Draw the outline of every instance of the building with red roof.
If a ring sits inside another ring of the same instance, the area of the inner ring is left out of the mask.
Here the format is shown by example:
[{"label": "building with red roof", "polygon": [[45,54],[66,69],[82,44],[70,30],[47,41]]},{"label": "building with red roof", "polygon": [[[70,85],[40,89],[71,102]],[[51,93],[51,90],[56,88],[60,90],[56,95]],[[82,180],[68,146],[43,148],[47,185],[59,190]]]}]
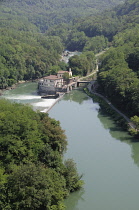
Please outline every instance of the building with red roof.
[{"label": "building with red roof", "polygon": [[66,82],[63,77],[64,74],[67,73],[69,74],[69,77],[72,77],[72,72],[70,68],[69,71],[60,71],[56,74],[58,75],[50,75],[41,79],[38,84],[38,92],[42,95],[46,94],[49,95],[53,95],[57,93],[58,92],[63,92],[65,90],[64,85],[65,87],[67,82]]}]

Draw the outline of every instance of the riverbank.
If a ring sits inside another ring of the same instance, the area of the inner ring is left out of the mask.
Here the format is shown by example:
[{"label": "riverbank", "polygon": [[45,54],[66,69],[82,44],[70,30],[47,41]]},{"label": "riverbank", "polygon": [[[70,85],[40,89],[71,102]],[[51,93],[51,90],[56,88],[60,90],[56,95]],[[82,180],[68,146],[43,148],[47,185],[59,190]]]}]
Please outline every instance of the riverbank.
[{"label": "riverbank", "polygon": [[[102,99],[106,103],[105,105],[104,102],[101,102],[107,111],[109,113],[114,116],[115,120],[119,122],[124,129],[126,128],[128,132],[129,131],[130,133],[130,129],[136,129],[136,127],[132,121],[124,114],[119,110],[104,96],[99,93],[96,92],[96,87],[94,85],[94,81],[91,81],[88,85],[86,90],[85,91],[89,96],[93,98],[93,95],[94,95]],[[107,108],[106,109],[106,104],[113,110],[114,112],[111,111],[111,110]],[[117,115],[116,117],[115,113],[119,114]],[[118,115],[121,117],[119,119]],[[125,122],[123,120],[124,118]],[[89,92],[90,94],[87,93]],[[91,93],[92,95],[90,95]]]}]

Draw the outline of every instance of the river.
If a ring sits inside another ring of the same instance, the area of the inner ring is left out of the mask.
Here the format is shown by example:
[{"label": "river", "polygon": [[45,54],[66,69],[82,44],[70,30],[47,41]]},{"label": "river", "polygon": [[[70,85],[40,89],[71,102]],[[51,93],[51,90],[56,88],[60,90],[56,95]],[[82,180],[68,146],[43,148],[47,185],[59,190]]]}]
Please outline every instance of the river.
[{"label": "river", "polygon": [[98,103],[94,103],[92,99],[87,96],[81,91],[76,90],[65,96],[64,98],[50,110],[49,115],[61,122],[61,126],[65,129],[69,146],[65,158],[73,158],[77,164],[77,167],[80,173],[83,173],[83,179],[85,183],[84,187],[81,191],[72,194],[65,202],[68,210],[139,210],[139,201],[138,197],[139,191],[139,143],[131,143],[132,138],[127,133],[122,131],[112,120],[109,116],[102,112]]},{"label": "river", "polygon": [[[139,143],[133,142],[131,137],[128,133],[123,131],[114,123],[112,119],[101,110],[98,103],[96,103],[81,90],[73,90],[62,98],[49,112],[50,117],[60,121],[63,129],[64,129],[67,136],[68,144],[68,149],[65,155],[65,159],[72,158],[77,163],[77,167],[80,174],[83,174],[83,179],[85,183],[83,189],[75,193],[72,193],[65,203],[68,210],[139,210],[139,197],[138,199],[139,191]],[[5,92],[4,97],[14,101],[31,104],[35,110],[38,109],[42,111],[46,109],[45,99],[41,99],[36,93],[36,83],[27,83],[25,84],[21,84],[17,89]]]}]

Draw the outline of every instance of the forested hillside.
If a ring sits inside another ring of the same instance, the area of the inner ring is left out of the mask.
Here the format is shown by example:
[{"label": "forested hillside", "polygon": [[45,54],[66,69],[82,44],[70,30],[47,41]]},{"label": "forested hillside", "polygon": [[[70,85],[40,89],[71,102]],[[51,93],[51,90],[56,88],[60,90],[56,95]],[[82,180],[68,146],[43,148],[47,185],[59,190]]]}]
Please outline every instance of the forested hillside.
[{"label": "forested hillside", "polygon": [[63,46],[59,37],[48,37],[44,35],[40,34],[35,34],[31,32],[23,31],[16,31],[11,29],[1,28],[0,31],[1,34],[0,39],[0,88],[5,88],[14,84],[20,80],[29,80],[36,79],[49,74],[51,70],[51,66],[52,66],[58,63],[60,59],[60,55],[63,50]]},{"label": "forested hillside", "polygon": [[6,1],[1,1],[1,9],[0,7],[2,22],[4,17],[4,23],[6,19],[10,19],[9,23],[14,20],[18,18],[23,18],[36,25],[41,31],[42,32],[46,31],[49,27],[55,24],[66,23],[67,23],[71,22],[74,18],[84,16],[93,15],[104,10],[112,7],[120,3],[125,2],[122,0],[98,0],[83,0],[85,1],[76,0],[72,1],[72,0],[20,0],[4,0]]},{"label": "forested hillside", "polygon": [[120,109],[130,117],[136,126],[136,130],[131,129],[131,133],[135,135],[135,137],[139,138],[139,103],[138,105],[139,99],[139,2],[134,0],[135,1],[127,1],[124,6],[120,8],[116,8],[114,11],[115,15],[112,19],[113,21],[118,20],[119,22],[118,26],[115,31],[113,37],[111,37],[111,41],[112,47],[102,56],[101,60],[100,71],[98,75],[98,81],[100,86],[100,90]]},{"label": "forested hillside", "polygon": [[[24,12],[30,8],[29,5],[22,11],[22,7],[25,2],[23,1],[4,1],[0,3],[0,64],[0,88],[2,89],[12,85],[16,83],[20,80],[29,80],[36,79],[51,73],[51,67],[59,62],[61,54],[64,48],[61,39],[58,37],[54,37],[49,36],[49,37],[44,34],[40,33],[40,29],[32,23],[29,20],[25,13],[21,14],[24,10]],[[14,7],[16,11],[15,13]]]},{"label": "forested hillside", "polygon": [[[113,9],[103,12],[101,15],[99,14],[95,16],[91,15],[89,17],[85,18],[77,18],[73,22],[72,28],[67,35],[67,39],[65,42],[68,49],[74,50],[93,51],[98,52],[102,50],[107,47],[108,43],[109,42],[107,41],[112,42],[114,36],[120,32],[126,30],[133,28],[137,25],[138,27],[139,21],[139,4],[138,0],[129,0],[124,3],[126,4],[120,5],[118,6]],[[50,30],[49,34],[54,35],[60,35],[62,38],[62,32],[63,34],[62,27],[65,33],[67,29],[62,26],[58,28],[57,27]]]}]

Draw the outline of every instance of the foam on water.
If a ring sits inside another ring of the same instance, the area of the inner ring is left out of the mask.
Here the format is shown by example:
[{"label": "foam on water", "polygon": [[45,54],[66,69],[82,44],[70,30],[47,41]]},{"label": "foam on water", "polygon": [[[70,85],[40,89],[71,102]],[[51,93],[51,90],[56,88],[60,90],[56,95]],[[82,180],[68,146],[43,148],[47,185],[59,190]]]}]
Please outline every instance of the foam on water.
[{"label": "foam on water", "polygon": [[55,102],[57,100],[53,99],[42,99],[44,100],[36,103],[32,103],[33,106],[38,107],[48,107],[52,106]]},{"label": "foam on water", "polygon": [[45,113],[49,110],[47,109],[43,109],[45,110],[39,111]]},{"label": "foam on water", "polygon": [[39,110],[41,112],[47,112],[50,107],[55,103],[56,99],[41,99],[41,101],[30,104],[32,105],[34,110]]},{"label": "foam on water", "polygon": [[41,99],[41,96],[33,95],[35,96],[31,95],[13,95],[9,96],[4,97],[8,99],[11,100],[9,99],[14,100],[28,100],[37,99]]},{"label": "foam on water", "polygon": [[30,104],[32,107],[34,111],[40,110],[38,111],[43,112],[47,112],[50,107],[55,103],[56,99],[44,99],[40,97],[42,96],[38,95],[37,96],[37,92],[33,92],[31,88],[28,88],[28,92],[26,95],[26,92],[21,92],[21,94],[18,93],[21,91],[17,91],[20,89],[11,90],[4,92],[6,93],[2,95],[1,98],[4,98],[9,100],[13,102],[21,103],[26,104]]}]

